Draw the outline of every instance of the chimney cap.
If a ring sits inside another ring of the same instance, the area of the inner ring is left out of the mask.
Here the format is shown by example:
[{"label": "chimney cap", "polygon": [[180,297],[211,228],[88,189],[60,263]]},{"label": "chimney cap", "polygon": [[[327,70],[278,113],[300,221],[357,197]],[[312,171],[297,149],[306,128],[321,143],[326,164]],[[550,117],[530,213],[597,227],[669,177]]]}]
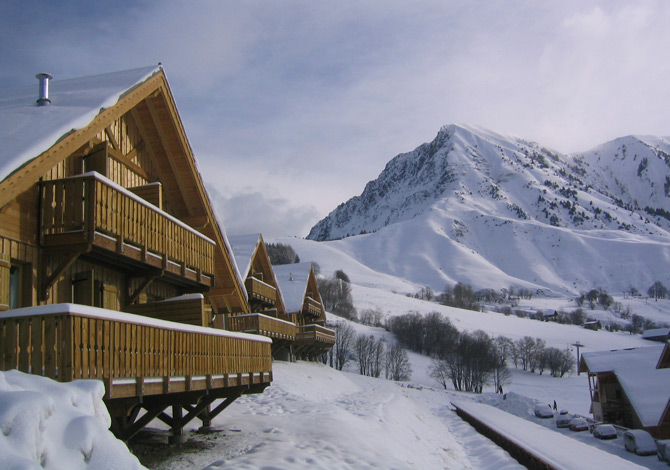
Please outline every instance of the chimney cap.
[{"label": "chimney cap", "polygon": [[39,73],[35,76],[39,81],[39,96],[36,102],[38,106],[44,106],[50,104],[51,102],[48,95],[48,84],[50,79],[54,77],[47,73]]}]

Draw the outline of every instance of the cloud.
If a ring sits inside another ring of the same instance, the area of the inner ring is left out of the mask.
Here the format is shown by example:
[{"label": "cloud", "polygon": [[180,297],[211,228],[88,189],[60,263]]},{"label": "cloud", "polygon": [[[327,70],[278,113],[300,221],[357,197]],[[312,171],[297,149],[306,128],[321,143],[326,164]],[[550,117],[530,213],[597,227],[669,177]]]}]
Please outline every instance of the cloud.
[{"label": "cloud", "polygon": [[[284,211],[281,217],[263,216],[257,223],[290,218],[299,229],[288,234],[306,233],[309,225],[361,190],[376,177],[391,158],[432,139],[442,125],[458,122],[480,125],[502,133],[524,137],[564,152],[584,150],[610,139],[632,133],[667,135],[670,119],[667,51],[670,47],[670,3],[652,0],[636,3],[612,0],[568,0],[550,3],[525,0],[480,2],[422,1],[419,6],[401,0],[318,2],[304,0],[264,1],[202,1],[196,7],[181,1],[146,1],[119,8],[115,5],[92,9],[72,0],[61,6],[28,1],[20,7],[0,6],[0,81],[21,73],[28,81],[39,71],[49,71],[59,78],[118,70],[162,61],[188,135],[200,165],[211,180],[220,181],[228,206],[239,192],[239,206],[271,200]],[[309,207],[318,213],[308,225]]]},{"label": "cloud", "polygon": [[269,195],[250,189],[236,192],[229,196],[225,196],[211,184],[206,183],[207,189],[220,222],[229,235],[242,235],[256,233],[262,233],[265,239],[269,241],[276,238],[301,234],[305,236],[318,217],[318,213],[314,207],[309,205],[297,205],[290,201],[281,197]]}]

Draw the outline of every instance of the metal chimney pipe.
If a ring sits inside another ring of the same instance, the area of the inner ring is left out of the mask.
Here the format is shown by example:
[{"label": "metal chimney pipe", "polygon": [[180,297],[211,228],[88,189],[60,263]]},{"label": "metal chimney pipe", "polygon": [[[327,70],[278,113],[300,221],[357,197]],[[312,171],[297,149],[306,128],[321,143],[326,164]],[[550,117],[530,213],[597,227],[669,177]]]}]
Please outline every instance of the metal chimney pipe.
[{"label": "metal chimney pipe", "polygon": [[48,96],[48,88],[49,80],[53,77],[47,73],[39,73],[35,76],[39,81],[39,97],[36,101],[38,106],[42,106],[49,105],[51,101]]}]

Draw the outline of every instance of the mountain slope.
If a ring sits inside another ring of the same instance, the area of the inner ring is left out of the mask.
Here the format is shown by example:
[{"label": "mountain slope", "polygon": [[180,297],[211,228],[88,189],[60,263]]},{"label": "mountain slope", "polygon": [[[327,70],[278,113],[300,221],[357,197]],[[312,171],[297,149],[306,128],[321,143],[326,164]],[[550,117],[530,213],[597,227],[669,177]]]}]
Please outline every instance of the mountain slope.
[{"label": "mountain slope", "polygon": [[372,269],[437,289],[461,281],[479,288],[500,288],[515,285],[565,293],[596,287],[623,291],[632,286],[645,291],[655,280],[670,281],[665,264],[670,258],[670,144],[667,139],[648,137],[626,137],[575,156],[560,154],[521,139],[507,137],[474,127],[452,125],[442,128],[434,141],[391,160],[376,180],[369,183],[362,194],[341,205],[312,228],[308,238],[321,241],[345,238],[346,251]]}]

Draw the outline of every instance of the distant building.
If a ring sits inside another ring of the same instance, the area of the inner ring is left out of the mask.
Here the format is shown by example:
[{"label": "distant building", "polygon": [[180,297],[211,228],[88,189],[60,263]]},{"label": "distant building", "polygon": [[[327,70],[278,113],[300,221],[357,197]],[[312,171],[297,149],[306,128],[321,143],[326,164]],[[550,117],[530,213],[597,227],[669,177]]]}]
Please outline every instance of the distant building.
[{"label": "distant building", "polygon": [[647,347],[585,353],[581,356],[579,371],[588,373],[591,399],[591,412],[595,420],[635,429],[639,428],[647,430],[656,438],[670,438],[670,411],[668,407],[670,400],[670,350],[667,344]]},{"label": "distant building", "polygon": [[331,349],[335,341],[335,332],[325,327],[326,321],[325,311],[316,280],[312,264],[308,262],[274,266],[273,268],[287,315],[294,319],[298,327],[298,336],[294,348],[294,352],[298,358],[313,359]]},{"label": "distant building", "polygon": [[591,320],[582,324],[583,328],[592,330],[596,331],[600,329],[601,329],[602,326],[600,321],[596,320]]},{"label": "distant building", "polygon": [[670,339],[670,328],[658,328],[656,329],[650,329],[643,332],[642,338],[651,341],[657,341],[664,342]]}]

